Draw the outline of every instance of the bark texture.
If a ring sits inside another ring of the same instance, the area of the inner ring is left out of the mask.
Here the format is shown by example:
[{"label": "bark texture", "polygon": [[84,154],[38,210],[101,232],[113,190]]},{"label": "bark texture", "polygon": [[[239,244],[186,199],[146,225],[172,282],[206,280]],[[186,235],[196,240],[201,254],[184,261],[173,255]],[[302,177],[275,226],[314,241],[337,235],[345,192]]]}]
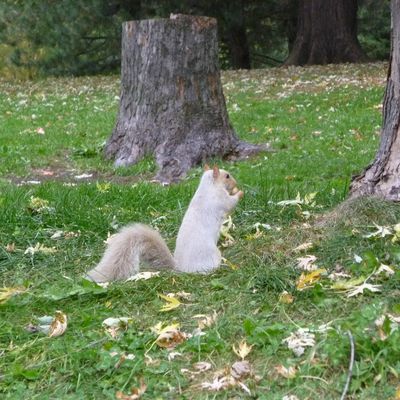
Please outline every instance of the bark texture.
[{"label": "bark texture", "polygon": [[392,0],[391,4],[392,22],[391,55],[386,87],[383,104],[383,124],[379,149],[373,162],[363,173],[353,178],[350,190],[352,197],[363,195],[376,195],[394,201],[400,201],[400,89],[400,0]]},{"label": "bark texture", "polygon": [[287,65],[306,65],[336,63],[355,62],[362,62],[368,60],[361,47],[357,38],[357,18],[358,0],[298,0],[298,7],[297,31],[296,38],[288,58],[285,63]]},{"label": "bark texture", "polygon": [[123,23],[122,48],[121,91],[120,105],[116,125],[106,146],[106,157],[114,159],[116,165],[128,166],[135,163],[148,154],[154,154],[159,168],[157,179],[163,182],[173,182],[183,177],[188,169],[210,157],[217,156],[245,157],[260,150],[260,146],[252,145],[239,141],[228,119],[218,65],[217,24],[214,18],[180,15],[175,15],[168,19],[132,21]]}]

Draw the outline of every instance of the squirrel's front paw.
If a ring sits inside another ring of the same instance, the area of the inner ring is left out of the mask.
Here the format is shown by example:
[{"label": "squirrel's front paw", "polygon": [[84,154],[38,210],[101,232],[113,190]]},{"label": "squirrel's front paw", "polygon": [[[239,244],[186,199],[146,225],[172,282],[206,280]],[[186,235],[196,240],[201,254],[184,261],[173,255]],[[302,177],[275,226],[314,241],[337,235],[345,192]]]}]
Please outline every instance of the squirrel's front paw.
[{"label": "squirrel's front paw", "polygon": [[240,200],[244,195],[244,192],[240,190],[240,191],[237,192],[237,196],[239,197]]}]

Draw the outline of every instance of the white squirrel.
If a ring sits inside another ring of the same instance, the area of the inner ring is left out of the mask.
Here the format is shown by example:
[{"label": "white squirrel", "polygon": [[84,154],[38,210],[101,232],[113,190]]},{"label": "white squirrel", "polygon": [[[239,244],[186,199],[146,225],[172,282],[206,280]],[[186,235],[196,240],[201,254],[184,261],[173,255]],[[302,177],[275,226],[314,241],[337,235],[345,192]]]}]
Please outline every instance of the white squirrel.
[{"label": "white squirrel", "polygon": [[221,260],[221,254],[217,246],[220,231],[225,215],[234,209],[244,192],[237,190],[236,182],[232,175],[226,171],[215,167],[211,170],[206,166],[202,178],[185,214],[177,236],[175,252],[173,256],[159,233],[148,226],[138,223],[125,227],[107,241],[107,248],[99,264],[87,273],[87,277],[96,282],[104,282],[125,279],[138,273],[141,265],[157,270],[164,269],[172,269],[183,272],[207,273],[219,267]]}]

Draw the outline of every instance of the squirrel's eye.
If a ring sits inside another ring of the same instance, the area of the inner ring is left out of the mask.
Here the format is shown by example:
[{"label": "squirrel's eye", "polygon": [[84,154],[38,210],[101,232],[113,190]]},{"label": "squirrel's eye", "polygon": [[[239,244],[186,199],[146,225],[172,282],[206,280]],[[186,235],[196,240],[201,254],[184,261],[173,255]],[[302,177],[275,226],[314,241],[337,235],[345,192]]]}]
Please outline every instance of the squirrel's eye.
[{"label": "squirrel's eye", "polygon": [[226,174],[226,179],[229,179],[230,177],[230,175],[228,174]]}]

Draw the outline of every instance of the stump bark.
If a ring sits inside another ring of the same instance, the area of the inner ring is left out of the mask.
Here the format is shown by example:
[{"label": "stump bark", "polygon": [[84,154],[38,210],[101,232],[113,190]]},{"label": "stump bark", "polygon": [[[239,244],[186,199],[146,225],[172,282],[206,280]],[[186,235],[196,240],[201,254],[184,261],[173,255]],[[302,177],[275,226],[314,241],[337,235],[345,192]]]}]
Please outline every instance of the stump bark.
[{"label": "stump bark", "polygon": [[248,144],[238,139],[229,121],[219,73],[217,38],[217,24],[215,19],[206,17],[176,15],[168,19],[132,21],[123,23],[122,46],[121,89],[120,104],[116,125],[106,145],[106,157],[115,160],[115,165],[122,166],[132,165],[148,154],[154,154],[159,168],[157,179],[163,182],[173,182],[184,176],[188,169],[213,156],[240,158],[247,156],[267,147]]},{"label": "stump bark", "polygon": [[363,173],[353,178],[350,189],[350,193],[352,197],[364,195],[376,195],[392,201],[400,201],[400,0],[392,0],[391,5],[392,24],[391,55],[386,87],[383,104],[383,122],[380,145],[374,161],[365,169]]}]

